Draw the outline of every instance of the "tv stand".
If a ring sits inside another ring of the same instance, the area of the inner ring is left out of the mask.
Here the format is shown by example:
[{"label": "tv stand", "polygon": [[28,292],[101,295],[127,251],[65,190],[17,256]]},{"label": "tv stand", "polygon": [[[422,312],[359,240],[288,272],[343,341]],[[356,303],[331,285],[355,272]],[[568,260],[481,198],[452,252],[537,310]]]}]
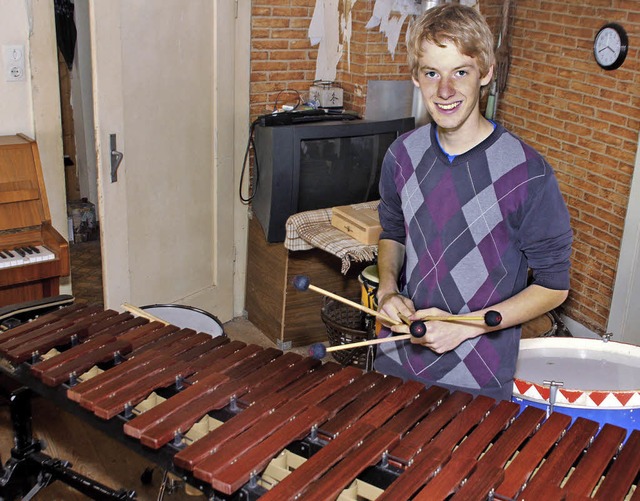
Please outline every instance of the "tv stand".
[{"label": "tv stand", "polygon": [[257,218],[253,217],[249,222],[248,253],[246,295],[246,308],[249,320],[280,348],[284,350],[327,340],[327,331],[320,314],[324,296],[313,291],[300,292],[292,286],[292,280],[297,275],[307,275],[313,285],[347,298],[360,301],[361,287],[358,277],[362,270],[371,263],[353,263],[346,275],[341,274],[341,259],[318,248],[304,251],[290,251],[281,243],[268,243]]}]

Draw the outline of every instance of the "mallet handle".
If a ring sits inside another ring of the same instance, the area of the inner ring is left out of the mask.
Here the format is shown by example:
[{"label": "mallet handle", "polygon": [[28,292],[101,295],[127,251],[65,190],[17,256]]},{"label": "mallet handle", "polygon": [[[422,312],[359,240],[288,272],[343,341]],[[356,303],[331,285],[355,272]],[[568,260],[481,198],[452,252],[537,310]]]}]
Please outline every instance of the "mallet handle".
[{"label": "mallet handle", "polygon": [[426,321],[446,321],[453,322],[476,321],[485,321],[485,316],[473,316],[455,315],[450,316],[426,316],[417,320]]},{"label": "mallet handle", "polygon": [[395,341],[402,341],[406,340],[411,339],[412,335],[410,334],[404,334],[406,335],[392,336],[383,338],[379,338],[341,345],[331,346],[326,348],[326,352],[332,352],[346,349],[350,349],[362,347]]},{"label": "mallet handle", "polygon": [[395,325],[399,325],[401,322],[392,319],[384,314],[353,301],[335,294],[331,292],[318,287],[311,284],[309,284],[308,288],[314,291],[336,300],[343,303],[353,307],[371,315],[379,318],[391,324]]},{"label": "mallet handle", "polygon": [[156,321],[161,323],[165,325],[169,325],[169,322],[166,321],[149,313],[142,309],[128,303],[122,303],[122,307],[124,310],[134,314],[137,316],[145,318],[151,321]]}]

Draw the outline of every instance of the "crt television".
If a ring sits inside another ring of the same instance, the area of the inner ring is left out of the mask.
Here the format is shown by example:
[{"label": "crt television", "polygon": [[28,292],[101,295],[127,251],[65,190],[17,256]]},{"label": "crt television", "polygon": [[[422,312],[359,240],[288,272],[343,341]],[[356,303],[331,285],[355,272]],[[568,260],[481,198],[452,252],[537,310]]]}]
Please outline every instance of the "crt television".
[{"label": "crt television", "polygon": [[324,121],[272,126],[256,125],[255,129],[254,142],[258,181],[252,201],[252,210],[263,228],[267,242],[284,242],[288,217],[299,212],[375,200],[379,198],[378,186],[382,161],[389,146],[399,135],[414,128],[414,117],[387,120],[372,120]]}]

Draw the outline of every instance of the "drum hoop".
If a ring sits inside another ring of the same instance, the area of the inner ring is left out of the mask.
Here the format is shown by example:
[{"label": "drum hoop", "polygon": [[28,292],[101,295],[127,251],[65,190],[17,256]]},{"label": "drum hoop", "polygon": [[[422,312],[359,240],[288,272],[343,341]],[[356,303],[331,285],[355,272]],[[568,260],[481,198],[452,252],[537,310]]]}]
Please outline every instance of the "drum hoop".
[{"label": "drum hoop", "polygon": [[221,335],[226,336],[222,323],[216,316],[209,312],[200,308],[186,305],[167,303],[161,304],[152,304],[139,307],[143,310],[154,308],[172,308],[183,309],[196,312],[206,316],[218,324],[222,331]]},{"label": "drum hoop", "polygon": [[369,285],[373,285],[377,286],[380,282],[378,280],[374,280],[372,276],[367,276],[367,270],[371,270],[370,269],[375,267],[377,272],[377,265],[370,265],[362,270],[358,278],[359,278],[361,282],[366,283]]},{"label": "drum hoop", "polygon": [[[625,410],[640,409],[640,388],[628,390],[603,390],[599,389],[587,390],[559,387],[557,392],[555,405],[566,407]],[[520,340],[520,352],[537,348],[577,348],[573,344],[580,343],[581,348],[588,349],[596,346],[600,349],[605,346],[608,353],[637,356],[640,361],[640,346],[625,343],[586,338],[559,338],[529,338]],[[549,403],[549,387],[522,378],[514,377],[514,397],[541,403]]]}]

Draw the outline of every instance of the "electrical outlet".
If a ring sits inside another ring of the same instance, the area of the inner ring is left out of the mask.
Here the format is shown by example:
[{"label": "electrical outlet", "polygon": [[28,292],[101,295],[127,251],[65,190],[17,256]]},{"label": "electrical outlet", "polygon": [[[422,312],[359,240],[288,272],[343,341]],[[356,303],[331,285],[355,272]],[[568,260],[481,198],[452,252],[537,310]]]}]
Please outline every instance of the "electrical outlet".
[{"label": "electrical outlet", "polygon": [[24,45],[4,45],[3,48],[5,79],[8,82],[25,81],[25,62]]}]

